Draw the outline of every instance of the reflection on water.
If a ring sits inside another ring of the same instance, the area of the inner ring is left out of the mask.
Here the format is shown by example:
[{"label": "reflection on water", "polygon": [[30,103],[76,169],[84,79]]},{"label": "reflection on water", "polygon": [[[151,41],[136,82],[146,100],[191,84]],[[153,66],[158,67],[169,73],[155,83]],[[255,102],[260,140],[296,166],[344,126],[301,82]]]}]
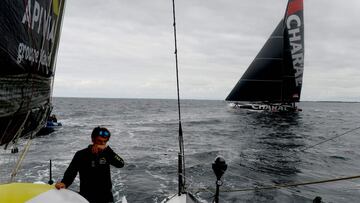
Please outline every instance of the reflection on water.
[{"label": "reflection on water", "polygon": [[[276,184],[280,184],[297,182],[297,174],[301,172],[300,166],[302,161],[296,152],[305,146],[304,141],[304,137],[297,132],[300,127],[301,129],[302,121],[301,115],[297,114],[279,114],[260,112],[252,112],[247,114],[247,122],[254,127],[254,133],[247,136],[251,136],[251,138],[246,140],[245,146],[249,147],[243,150],[242,166],[247,168],[252,173],[262,174],[259,178],[254,181],[250,187],[259,187],[270,186]],[[280,191],[272,190],[270,191],[256,191],[249,195],[247,200],[255,202],[264,202],[291,197]]]},{"label": "reflection on water", "polygon": [[256,162],[252,165],[259,171],[265,173],[283,176],[295,176],[299,171],[296,167],[300,161],[299,157],[294,152],[304,146],[303,139],[302,137],[295,134],[292,127],[297,128],[299,118],[297,114],[284,116],[275,114],[263,114],[262,116],[256,118],[257,126],[268,129],[262,134],[257,136],[257,149],[254,155],[256,156]]}]

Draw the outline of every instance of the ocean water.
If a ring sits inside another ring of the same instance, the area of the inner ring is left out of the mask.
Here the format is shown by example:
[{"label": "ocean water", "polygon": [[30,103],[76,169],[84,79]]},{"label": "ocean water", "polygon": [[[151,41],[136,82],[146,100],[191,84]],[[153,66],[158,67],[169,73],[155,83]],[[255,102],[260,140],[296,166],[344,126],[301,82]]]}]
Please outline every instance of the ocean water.
[{"label": "ocean water", "polygon": [[[238,192],[234,190],[267,186],[284,183],[298,183],[331,179],[341,177],[360,175],[360,149],[359,130],[347,133],[347,131],[360,127],[360,103],[310,102],[303,102],[299,104],[303,111],[293,114],[279,114],[242,111],[230,109],[225,101],[182,100],[181,104],[185,149],[187,186],[202,202],[212,202],[214,194],[216,178],[212,170],[212,164],[217,156],[222,156],[226,161],[228,168],[224,175],[220,195],[220,202],[311,202],[316,196],[320,196],[324,202],[360,202],[360,183],[359,179],[287,188]],[[29,151],[15,181],[40,181],[47,182],[49,174],[48,168],[49,160],[53,159],[53,177],[55,181],[61,180],[63,174],[76,151],[86,147],[91,142],[90,135],[93,128],[99,125],[106,127],[113,133],[109,144],[126,162],[126,166],[121,169],[111,168],[115,201],[119,203],[123,195],[130,202],[160,202],[168,196],[177,192],[178,115],[177,100],[65,98],[54,98],[54,112],[63,126],[52,134],[34,138]],[[1,182],[6,181],[16,158],[10,151],[1,149],[0,154],[0,164]],[[330,138],[345,133],[345,135],[319,145],[311,147]],[[76,180],[70,188],[78,191],[80,181]],[[21,151],[26,140],[21,139],[18,145]]]}]

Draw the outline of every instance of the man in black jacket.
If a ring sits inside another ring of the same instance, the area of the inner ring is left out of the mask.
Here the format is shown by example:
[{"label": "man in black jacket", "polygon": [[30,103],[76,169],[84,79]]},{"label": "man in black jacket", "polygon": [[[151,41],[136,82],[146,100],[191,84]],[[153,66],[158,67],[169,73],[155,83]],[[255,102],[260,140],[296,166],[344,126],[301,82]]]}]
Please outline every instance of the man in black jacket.
[{"label": "man in black jacket", "polygon": [[93,144],[84,149],[77,152],[76,153],[65,173],[61,182],[56,183],[55,187],[58,189],[70,187],[78,172],[80,176],[80,194],[92,203],[106,203],[113,202],[112,186],[110,170],[110,164],[118,168],[122,168],[124,165],[123,159],[119,156],[106,144],[109,139],[111,134],[106,128],[96,127],[93,131],[91,136]]}]

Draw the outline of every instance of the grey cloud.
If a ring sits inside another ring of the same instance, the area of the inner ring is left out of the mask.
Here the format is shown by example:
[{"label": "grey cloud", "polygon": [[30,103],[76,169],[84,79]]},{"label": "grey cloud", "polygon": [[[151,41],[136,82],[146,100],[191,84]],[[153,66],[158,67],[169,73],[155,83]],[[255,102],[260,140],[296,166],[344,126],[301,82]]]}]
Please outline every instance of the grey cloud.
[{"label": "grey cloud", "polygon": [[[68,0],[67,4],[59,53],[54,94],[56,96],[114,97],[176,98],[175,69],[171,1],[166,0],[102,0]],[[206,99],[224,99],[251,62],[284,14],[287,0],[227,0],[217,1],[192,0],[190,1],[176,1],[180,75],[183,98]],[[305,28],[305,59],[304,82],[302,94],[302,100],[355,100],[360,91],[360,76],[357,71],[360,45],[360,24],[359,17],[360,1],[356,0],[339,1],[335,0],[315,0],[304,2]],[[340,88],[351,87],[344,91]]]}]

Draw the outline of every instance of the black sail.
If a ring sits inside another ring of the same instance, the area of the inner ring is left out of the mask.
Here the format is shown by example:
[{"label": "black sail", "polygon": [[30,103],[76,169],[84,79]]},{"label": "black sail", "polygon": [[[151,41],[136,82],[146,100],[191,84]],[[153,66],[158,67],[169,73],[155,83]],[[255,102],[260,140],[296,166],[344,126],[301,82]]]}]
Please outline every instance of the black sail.
[{"label": "black sail", "polygon": [[301,87],[302,83],[304,52],[304,35],[303,12],[303,0],[290,0],[287,7],[284,19],[282,19],[265,44],[226,99],[228,101],[254,101],[276,103],[298,102],[300,98]]},{"label": "black sail", "polygon": [[34,134],[42,127],[51,108],[51,101],[52,87],[55,71],[55,64],[60,35],[65,0],[2,0],[0,4],[0,108],[0,145],[7,144],[12,141],[21,136]]}]

